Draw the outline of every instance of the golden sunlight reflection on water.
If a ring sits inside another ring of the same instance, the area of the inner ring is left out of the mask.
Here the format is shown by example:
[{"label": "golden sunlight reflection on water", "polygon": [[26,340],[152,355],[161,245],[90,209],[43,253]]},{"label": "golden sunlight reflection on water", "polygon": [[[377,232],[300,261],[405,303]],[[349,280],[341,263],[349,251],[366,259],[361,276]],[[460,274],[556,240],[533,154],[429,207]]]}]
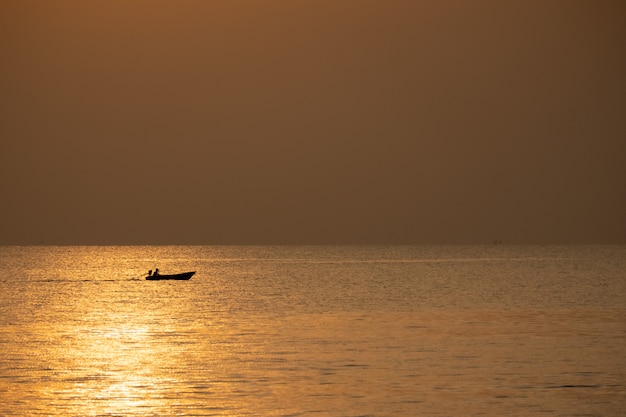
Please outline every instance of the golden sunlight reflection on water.
[{"label": "golden sunlight reflection on water", "polygon": [[[31,269],[17,268],[0,278],[0,349],[0,416],[131,416],[192,415],[200,416],[283,415],[463,416],[468,415],[620,415],[626,404],[626,358],[623,348],[626,337],[626,311],[621,303],[624,289],[622,257],[616,256],[602,269],[585,257],[572,264],[546,257],[542,262],[496,261],[498,252],[471,262],[405,262],[407,249],[401,250],[402,262],[354,260],[369,256],[384,257],[388,254],[355,249],[335,262],[336,249],[310,249],[313,259],[299,260],[285,249],[256,249],[247,258],[232,248],[223,261],[201,256],[212,248],[76,248],[63,259],[61,249],[50,249],[44,262],[55,265],[53,278],[39,266],[41,249],[34,250]],[[187,282],[149,282],[132,276],[155,263],[151,257],[133,271],[132,264],[147,250],[155,251],[167,271],[199,264],[199,274]],[[515,276],[513,283],[503,282],[503,276]],[[277,257],[266,261],[268,253]]]},{"label": "golden sunlight reflection on water", "polygon": [[[137,326],[127,327],[121,322],[126,313],[121,317],[110,316],[98,327],[65,329],[65,334],[74,336],[66,337],[64,342],[58,345],[58,352],[49,352],[52,357],[61,358],[59,381],[65,390],[53,396],[52,401],[69,400],[66,404],[58,404],[72,413],[88,415],[124,415],[128,410],[153,409],[167,409],[168,404],[165,399],[150,395],[150,387],[161,386],[167,383],[159,370],[158,358],[171,353],[164,351],[164,344],[154,343],[150,334],[152,330],[146,326]],[[73,404],[77,405],[79,409],[72,409]],[[74,403],[73,399],[82,399]]]}]

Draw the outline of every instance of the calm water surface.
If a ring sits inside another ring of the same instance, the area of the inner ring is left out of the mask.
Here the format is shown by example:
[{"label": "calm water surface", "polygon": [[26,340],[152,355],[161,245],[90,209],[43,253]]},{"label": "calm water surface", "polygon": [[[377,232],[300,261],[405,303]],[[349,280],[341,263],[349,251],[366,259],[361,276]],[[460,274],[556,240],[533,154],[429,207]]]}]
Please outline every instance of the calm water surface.
[{"label": "calm water surface", "polygon": [[[228,247],[196,246],[147,247],[0,247],[0,416],[461,416],[623,416],[626,409],[626,246],[519,247],[497,246],[338,247]],[[162,273],[197,270],[191,281],[145,281],[141,275],[157,266]]]}]

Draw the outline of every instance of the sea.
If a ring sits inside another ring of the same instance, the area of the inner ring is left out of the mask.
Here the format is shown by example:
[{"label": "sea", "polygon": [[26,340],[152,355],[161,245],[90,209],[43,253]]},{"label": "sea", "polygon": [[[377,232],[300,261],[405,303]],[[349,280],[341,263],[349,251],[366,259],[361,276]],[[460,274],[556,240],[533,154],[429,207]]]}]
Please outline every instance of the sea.
[{"label": "sea", "polygon": [[[0,416],[539,416],[626,416],[626,246],[521,246],[495,245],[393,246],[0,246]],[[197,271],[190,281],[145,281],[147,271],[157,268],[162,274]]]}]

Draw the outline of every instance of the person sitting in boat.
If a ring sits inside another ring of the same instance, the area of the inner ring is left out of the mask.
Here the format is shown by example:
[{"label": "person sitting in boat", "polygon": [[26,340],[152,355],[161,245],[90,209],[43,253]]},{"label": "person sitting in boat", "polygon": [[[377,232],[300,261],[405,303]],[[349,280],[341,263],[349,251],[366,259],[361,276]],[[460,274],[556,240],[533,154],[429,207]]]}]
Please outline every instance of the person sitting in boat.
[{"label": "person sitting in boat", "polygon": [[148,276],[152,276],[152,270],[149,270],[148,275]]},{"label": "person sitting in boat", "polygon": [[159,274],[159,270],[157,267],[154,272],[154,276],[158,276]]}]

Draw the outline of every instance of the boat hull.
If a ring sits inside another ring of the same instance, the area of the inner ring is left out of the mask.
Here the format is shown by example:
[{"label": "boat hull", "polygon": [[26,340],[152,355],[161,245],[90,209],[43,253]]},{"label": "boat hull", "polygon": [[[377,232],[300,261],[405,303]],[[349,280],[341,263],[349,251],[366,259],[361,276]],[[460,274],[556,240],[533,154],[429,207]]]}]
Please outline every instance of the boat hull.
[{"label": "boat hull", "polygon": [[159,275],[151,275],[146,277],[146,280],[189,280],[195,273],[195,271],[191,272],[186,272],[177,274],[173,274],[165,275],[167,274]]}]

